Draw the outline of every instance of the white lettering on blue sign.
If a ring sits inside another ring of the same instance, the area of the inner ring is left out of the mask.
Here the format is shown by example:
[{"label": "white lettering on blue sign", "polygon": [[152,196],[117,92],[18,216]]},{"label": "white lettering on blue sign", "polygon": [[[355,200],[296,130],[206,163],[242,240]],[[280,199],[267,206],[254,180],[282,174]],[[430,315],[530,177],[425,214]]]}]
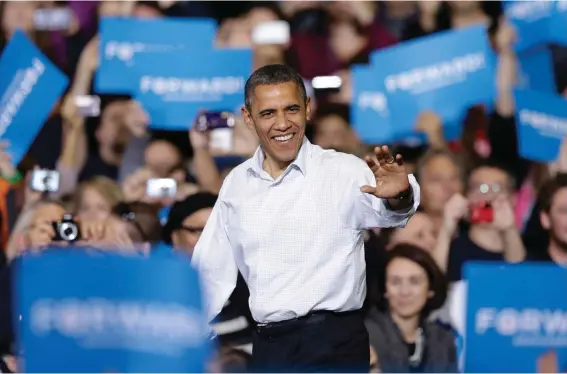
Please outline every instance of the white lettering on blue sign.
[{"label": "white lettering on blue sign", "polygon": [[11,124],[13,119],[19,111],[23,103],[45,71],[45,66],[38,58],[33,58],[31,67],[18,71],[11,83],[5,95],[2,99],[2,106],[0,109],[0,137],[3,136],[6,131]]},{"label": "white lettering on blue sign", "polygon": [[399,90],[420,93],[458,83],[466,79],[469,74],[474,73],[484,68],[486,64],[484,53],[480,52],[456,57],[451,60],[442,62],[432,65],[417,68],[397,74],[387,76],[385,79],[385,86],[390,93],[394,93]]},{"label": "white lettering on blue sign", "polygon": [[490,308],[481,308],[476,312],[475,319],[475,330],[477,334],[482,335],[490,331],[494,331],[500,335],[513,338],[514,345],[529,346],[539,346],[543,345],[558,346],[567,346],[567,310],[555,309],[540,309],[530,308],[522,309],[506,308],[502,309]]},{"label": "white lettering on blue sign", "polygon": [[238,77],[229,76],[223,77],[201,78],[190,79],[173,77],[154,76],[144,75],[140,80],[140,92],[145,93],[151,92],[157,95],[183,94],[186,95],[230,95],[243,92],[245,82],[243,77]]},{"label": "white lettering on blue sign", "polygon": [[161,345],[160,350],[196,347],[200,345],[206,335],[204,316],[197,311],[175,304],[164,304],[152,302],[124,301],[118,301],[102,299],[68,299],[60,300],[42,299],[32,305],[30,316],[30,326],[33,333],[39,336],[44,336],[54,333],[76,340],[86,346],[111,347],[119,341],[131,348],[138,348],[130,346],[153,345]]},{"label": "white lettering on blue sign", "polygon": [[520,112],[520,121],[524,124],[528,125],[544,133],[552,136],[561,138],[567,135],[567,119],[558,117],[551,115],[526,109],[522,109]]}]

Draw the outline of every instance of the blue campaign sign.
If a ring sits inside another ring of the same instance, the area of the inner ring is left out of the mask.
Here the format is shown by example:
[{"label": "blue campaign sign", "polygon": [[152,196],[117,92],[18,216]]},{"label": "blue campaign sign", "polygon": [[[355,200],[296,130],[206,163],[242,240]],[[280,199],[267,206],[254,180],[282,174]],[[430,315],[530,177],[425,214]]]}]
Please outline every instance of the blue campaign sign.
[{"label": "blue campaign sign", "polygon": [[210,353],[210,341],[207,337],[208,328],[203,310],[198,276],[191,266],[188,258],[176,252],[148,256],[91,251],[80,248],[53,248],[38,254],[24,255],[17,264],[15,281],[16,313],[22,320],[16,325],[18,349],[23,352],[23,364],[25,372],[203,372]]},{"label": "blue campaign sign", "polygon": [[0,139],[10,142],[9,154],[11,154],[13,163],[17,165],[22,159],[61,95],[68,85],[68,79],[21,31],[17,31],[4,50],[0,60],[0,91],[2,95],[0,103]]},{"label": "blue campaign sign", "polygon": [[395,123],[396,131],[407,131],[413,129],[418,113],[425,110],[433,110],[440,115],[444,122],[453,122],[462,117],[464,112],[472,105],[491,102],[494,97],[494,59],[484,27],[472,27],[466,29],[439,33],[375,52],[371,56],[372,69],[379,70],[384,77],[381,85],[388,102],[392,123]]},{"label": "blue campaign sign", "polygon": [[514,0],[516,1],[504,1],[504,13],[506,17],[516,29],[517,37],[515,48],[519,52],[527,50],[535,46],[548,43],[557,43],[562,44],[567,43],[567,6],[565,1],[541,1],[537,0],[527,1]]},{"label": "blue campaign sign", "polygon": [[216,31],[216,22],[211,19],[193,19],[171,18],[167,17],[158,19],[116,18],[102,18],[100,25],[100,42],[99,47],[100,65],[95,78],[95,90],[99,93],[112,93],[131,94],[136,87],[139,74],[138,58],[145,55],[156,56],[155,62],[168,64],[168,59],[156,57],[172,52],[184,50],[189,50],[195,53],[213,50]]},{"label": "blue campaign sign", "polygon": [[220,50],[197,54],[188,51],[159,56],[144,56],[139,59],[139,69],[142,73],[139,77],[134,96],[141,104],[149,115],[152,128],[171,130],[185,130],[193,123],[196,116],[201,110],[231,110],[239,112],[241,107],[244,103],[244,87],[252,69],[252,50]]},{"label": "blue campaign sign", "polygon": [[567,370],[567,296],[567,269],[551,264],[516,264],[472,263],[466,265],[464,272],[468,284],[465,347],[466,347],[465,372],[479,373],[498,372],[536,372],[537,357],[551,350],[556,350],[560,370]]},{"label": "blue campaign sign", "polygon": [[357,134],[362,141],[368,144],[388,144],[393,142],[396,138],[393,125],[392,126],[387,98],[384,92],[383,79],[378,70],[367,66],[354,66],[351,70],[352,91],[351,114],[351,122]]},{"label": "blue campaign sign", "polygon": [[519,78],[517,88],[553,93],[557,92],[557,87],[556,87],[553,62],[551,51],[548,46],[541,46],[541,47],[523,54],[519,55]]},{"label": "blue campaign sign", "polygon": [[567,135],[567,101],[560,96],[553,94],[541,92],[521,90],[515,90],[516,119],[519,145],[519,152],[522,157],[536,161],[545,162],[552,162],[556,160],[560,148],[561,142]]}]

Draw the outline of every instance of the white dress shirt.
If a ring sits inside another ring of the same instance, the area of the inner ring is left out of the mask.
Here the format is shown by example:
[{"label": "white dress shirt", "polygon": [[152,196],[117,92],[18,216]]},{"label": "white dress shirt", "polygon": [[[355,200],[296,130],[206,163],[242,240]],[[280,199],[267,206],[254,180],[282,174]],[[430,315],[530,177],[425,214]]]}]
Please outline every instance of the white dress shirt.
[{"label": "white dress shirt", "polygon": [[305,139],[296,159],[275,181],[262,167],[264,155],[259,147],[253,157],[232,170],[223,183],[217,202],[193,253],[193,263],[199,271],[204,284],[206,309],[210,320],[218,314],[234,289],[239,269],[250,290],[249,304],[254,319],[260,324],[296,318],[317,310],[346,311],[361,309],[366,293],[363,230],[371,228],[403,226],[418,207],[420,200],[420,188],[412,174],[409,179],[414,195],[414,206],[404,211],[393,211],[387,208],[385,201],[359,191],[362,185],[376,185],[375,177],[364,161],[354,156],[330,150],[324,150]]}]

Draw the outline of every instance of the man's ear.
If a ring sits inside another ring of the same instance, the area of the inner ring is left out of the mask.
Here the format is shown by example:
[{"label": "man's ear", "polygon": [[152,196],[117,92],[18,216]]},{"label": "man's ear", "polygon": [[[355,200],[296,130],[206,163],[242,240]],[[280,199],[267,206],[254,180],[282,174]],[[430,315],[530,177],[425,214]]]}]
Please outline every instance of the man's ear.
[{"label": "man's ear", "polygon": [[311,101],[310,97],[307,97],[306,104],[306,118],[309,122],[310,119],[311,113]]},{"label": "man's ear", "polygon": [[543,211],[541,212],[540,213],[540,222],[543,228],[547,230],[549,230],[551,227],[551,220],[548,213],[547,213]]},{"label": "man's ear", "polygon": [[254,130],[255,129],[251,114],[250,113],[246,107],[247,106],[243,106],[241,110],[242,116],[243,119],[246,125],[250,130]]}]

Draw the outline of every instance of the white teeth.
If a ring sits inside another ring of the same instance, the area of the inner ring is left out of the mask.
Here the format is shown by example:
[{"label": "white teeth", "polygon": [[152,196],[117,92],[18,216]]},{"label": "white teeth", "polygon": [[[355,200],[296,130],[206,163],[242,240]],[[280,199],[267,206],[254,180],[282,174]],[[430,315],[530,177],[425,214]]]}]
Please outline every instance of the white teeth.
[{"label": "white teeth", "polygon": [[293,136],[293,134],[288,134],[290,135],[275,137],[275,141],[276,140],[279,142],[284,142],[290,140]]}]

